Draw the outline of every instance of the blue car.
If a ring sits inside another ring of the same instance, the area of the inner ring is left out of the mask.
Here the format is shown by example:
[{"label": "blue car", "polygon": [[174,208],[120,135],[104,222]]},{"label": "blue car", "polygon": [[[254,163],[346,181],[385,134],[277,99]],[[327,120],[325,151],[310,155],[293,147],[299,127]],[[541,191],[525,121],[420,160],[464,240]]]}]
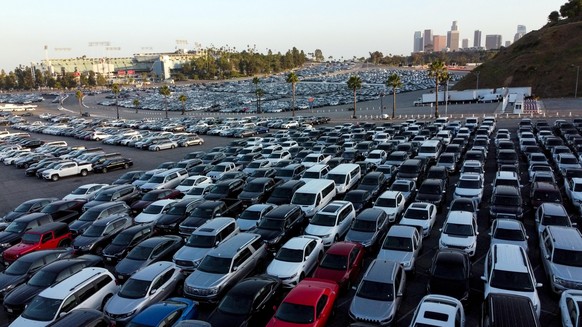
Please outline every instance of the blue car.
[{"label": "blue car", "polygon": [[177,297],[173,297],[159,303],[150,306],[135,316],[125,327],[148,327],[171,326],[183,320],[187,320],[196,319],[198,315],[198,302],[189,299]]}]

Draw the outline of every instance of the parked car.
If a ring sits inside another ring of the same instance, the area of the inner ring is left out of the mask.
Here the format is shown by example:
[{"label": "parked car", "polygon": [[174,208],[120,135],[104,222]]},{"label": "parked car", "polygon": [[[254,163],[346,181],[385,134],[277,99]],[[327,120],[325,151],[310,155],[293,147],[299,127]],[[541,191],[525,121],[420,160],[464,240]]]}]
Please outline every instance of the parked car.
[{"label": "parked car", "polygon": [[102,254],[108,264],[112,264],[116,263],[138,244],[149,238],[153,235],[153,226],[144,224],[145,225],[137,225],[127,228],[116,235],[107,246],[103,249]]},{"label": "parked car", "polygon": [[[182,322],[187,323],[198,317],[198,303],[195,301],[181,297],[173,297],[151,305],[133,317],[126,326],[128,327],[149,326],[169,326],[178,327]],[[186,324],[182,327],[193,327]]]},{"label": "parked car", "polygon": [[304,231],[304,235],[312,235],[322,238],[324,246],[328,247],[346,235],[356,215],[352,203],[345,201],[336,200],[331,202],[316,213],[310,220]]},{"label": "parked car", "polygon": [[428,203],[415,202],[408,206],[408,207],[404,213],[399,223],[399,224],[403,225],[407,225],[417,227],[422,233],[423,237],[429,236],[436,220],[436,214],[437,210],[435,205]]},{"label": "parked car", "polygon": [[356,216],[350,228],[345,237],[345,240],[350,242],[359,243],[363,245],[365,249],[375,249],[378,244],[383,238],[388,228],[389,221],[388,216],[382,209],[370,208],[363,211]]},{"label": "parked car", "polygon": [[402,265],[406,272],[414,272],[416,260],[422,248],[422,236],[419,232],[419,229],[413,226],[400,225],[398,224],[390,227],[385,238],[378,254],[376,258],[400,263]]},{"label": "parked car", "polygon": [[471,264],[469,256],[466,252],[456,249],[439,249],[434,256],[432,262],[429,272],[429,281],[427,285],[427,293],[432,294],[437,294],[450,296],[460,301],[468,300],[470,288],[469,282],[471,273]]},{"label": "parked car", "polygon": [[568,289],[582,289],[582,265],[579,260],[582,258],[582,235],[577,228],[558,226],[549,226],[540,233],[540,254],[542,258],[542,262],[553,292],[558,293]]},{"label": "parked car", "polygon": [[311,274],[321,259],[323,258],[324,252],[323,242],[320,238],[307,235],[292,238],[285,243],[276,253],[274,258],[267,267],[266,274],[279,278],[285,287],[293,287],[307,276]]},{"label": "parked car", "polygon": [[236,222],[239,227],[241,231],[247,231],[255,227],[259,220],[260,220],[269,212],[277,206],[270,204],[256,204],[248,207],[236,218]]},{"label": "parked car", "polygon": [[98,255],[102,255],[103,250],[119,232],[124,230],[132,225],[132,220],[130,216],[126,214],[119,214],[117,215],[112,215],[94,222],[80,235],[75,238],[72,243],[72,247],[77,255],[85,253],[93,253]]},{"label": "parked car", "polygon": [[459,300],[448,296],[434,294],[430,294],[423,297],[419,303],[415,311],[411,322],[411,326],[420,326],[424,325],[433,326],[465,326],[465,314],[463,306]]},{"label": "parked car", "polygon": [[529,240],[525,227],[522,222],[514,219],[504,218],[497,218],[492,223],[491,230],[489,234],[491,238],[491,244],[514,244],[520,246],[529,253],[528,238]]},{"label": "parked car", "polygon": [[472,213],[466,212],[450,212],[447,217],[441,229],[440,228],[441,233],[439,241],[439,249],[448,248],[452,248],[459,249],[467,253],[471,258],[476,253],[478,230],[477,223]]},{"label": "parked car", "polygon": [[99,164],[93,166],[94,173],[95,172],[106,173],[109,171],[119,169],[129,169],[129,167],[133,166],[133,162],[131,159],[127,158],[111,158]]}]

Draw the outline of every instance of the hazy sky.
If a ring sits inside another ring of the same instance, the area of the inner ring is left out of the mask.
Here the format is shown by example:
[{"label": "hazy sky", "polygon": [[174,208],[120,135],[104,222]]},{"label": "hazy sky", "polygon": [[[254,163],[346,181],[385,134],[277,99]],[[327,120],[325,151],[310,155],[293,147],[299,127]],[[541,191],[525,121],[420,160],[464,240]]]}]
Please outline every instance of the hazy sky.
[{"label": "hazy sky", "polygon": [[[412,51],[414,30],[433,29],[433,34],[445,35],[454,20],[458,21],[460,39],[469,38],[471,46],[474,29],[482,30],[482,44],[486,34],[501,34],[504,40],[512,40],[518,24],[526,26],[528,31],[538,29],[544,25],[550,12],[558,9],[567,0],[490,0],[486,1],[464,0],[372,0],[356,1],[334,0],[297,0],[291,1],[269,0],[159,0],[155,1],[147,0],[20,0],[16,1],[2,1],[0,12],[0,68],[10,71],[20,64],[27,65],[45,58],[44,46],[48,45],[48,58],[64,58],[81,56],[100,57],[130,56],[135,53],[173,51],[177,45],[176,40],[187,40],[189,50],[198,42],[204,47],[212,45],[218,47],[228,45],[239,50],[255,45],[258,52],[266,52],[266,48],[283,52],[294,46],[308,53],[320,48],[325,57],[344,58],[360,57],[377,50],[387,54],[408,54]],[[107,50],[103,47],[89,47],[89,42],[100,42],[109,41],[112,47],[120,47],[119,51]],[[56,51],[55,48],[70,48],[70,51]]]}]

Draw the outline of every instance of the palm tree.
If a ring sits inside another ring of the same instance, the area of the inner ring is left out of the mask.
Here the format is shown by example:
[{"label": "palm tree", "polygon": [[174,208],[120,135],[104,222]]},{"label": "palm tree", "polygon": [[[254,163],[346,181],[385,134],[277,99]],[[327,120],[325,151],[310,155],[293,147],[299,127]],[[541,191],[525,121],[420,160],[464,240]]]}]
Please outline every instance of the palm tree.
[{"label": "palm tree", "polygon": [[260,114],[261,112],[260,103],[261,99],[264,95],[264,91],[260,88],[259,87],[256,91],[257,99],[257,113]]},{"label": "palm tree", "polygon": [[120,118],[119,113],[118,100],[118,96],[120,92],[120,88],[118,84],[117,83],[113,83],[115,84],[112,84],[111,89],[112,92],[115,96],[116,102],[115,100],[116,108],[116,119],[118,119]]},{"label": "palm tree", "polygon": [[260,79],[258,77],[254,77],[252,80],[252,82],[255,86],[255,93],[257,97],[257,114],[260,114],[260,101],[258,84],[260,83]]},{"label": "palm tree", "polygon": [[187,96],[185,94],[181,94],[178,98],[178,99],[182,104],[182,110],[181,115],[184,115],[185,113],[185,103],[187,100]]},{"label": "palm tree", "polygon": [[164,85],[160,87],[159,92],[165,99],[165,118],[168,119],[168,97],[170,96],[171,92],[170,88],[166,85]]},{"label": "palm tree", "polygon": [[391,87],[392,89],[393,99],[392,118],[395,118],[396,98],[396,88],[399,88],[403,86],[403,84],[401,80],[399,75],[395,73],[392,73],[388,78],[385,83],[387,87]]},{"label": "palm tree", "polygon": [[84,96],[83,92],[81,90],[77,90],[75,94],[77,101],[78,99],[80,111],[80,115],[82,115],[82,100]]},{"label": "palm tree", "polygon": [[138,108],[140,104],[140,100],[136,98],[136,99],[133,100],[133,104],[136,110],[135,113],[138,113]]},{"label": "palm tree", "polygon": [[362,87],[362,81],[360,77],[356,75],[352,75],[348,80],[347,83],[349,89],[353,91],[354,95],[354,100],[353,117],[351,117],[355,119],[357,118],[356,111],[356,101],[357,103],[356,91]]},{"label": "palm tree", "polygon": [[429,77],[435,78],[435,106],[434,119],[439,118],[438,105],[439,100],[438,99],[438,92],[440,83],[444,78],[447,73],[447,69],[444,63],[440,60],[437,60],[429,64],[428,69],[428,73]]},{"label": "palm tree", "polygon": [[297,75],[293,72],[289,73],[286,79],[287,84],[288,83],[291,83],[292,87],[292,115],[294,118],[295,114],[295,101],[296,85],[299,81],[299,79]]}]

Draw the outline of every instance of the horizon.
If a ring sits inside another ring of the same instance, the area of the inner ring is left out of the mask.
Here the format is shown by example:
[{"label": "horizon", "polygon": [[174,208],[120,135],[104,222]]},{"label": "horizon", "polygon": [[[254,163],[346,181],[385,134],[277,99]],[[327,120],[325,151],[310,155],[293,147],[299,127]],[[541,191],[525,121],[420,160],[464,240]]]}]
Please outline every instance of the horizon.
[{"label": "horizon", "polygon": [[[4,44],[0,66],[7,73],[20,65],[27,66],[45,59],[88,57],[128,57],[138,53],[172,52],[178,49],[194,50],[198,43],[202,48],[227,46],[239,50],[255,47],[257,52],[266,54],[267,50],[284,53],[294,47],[307,53],[320,49],[326,59],[332,56],[335,60],[369,57],[369,52],[380,51],[384,55],[410,55],[413,49],[413,32],[431,29],[434,35],[446,35],[455,20],[460,32],[460,44],[466,38],[472,47],[474,30],[482,31],[482,47],[487,34],[501,34],[504,43],[508,40],[512,41],[518,25],[525,25],[528,33],[544,26],[551,11],[558,10],[567,0],[535,1],[524,6],[523,2],[515,0],[491,0],[485,7],[474,10],[462,0],[449,0],[446,6],[425,0],[397,3],[375,0],[369,1],[364,5],[343,0],[310,2],[305,0],[294,1],[292,8],[286,8],[286,4],[263,0],[238,1],[222,0],[201,3],[184,0],[170,0],[161,4],[150,0],[117,2],[105,0],[94,6],[69,0],[55,0],[48,2],[37,0],[4,3],[1,24],[8,33],[0,34],[0,43]],[[88,45],[97,42],[97,47]],[[106,50],[105,42],[110,44]]]}]

